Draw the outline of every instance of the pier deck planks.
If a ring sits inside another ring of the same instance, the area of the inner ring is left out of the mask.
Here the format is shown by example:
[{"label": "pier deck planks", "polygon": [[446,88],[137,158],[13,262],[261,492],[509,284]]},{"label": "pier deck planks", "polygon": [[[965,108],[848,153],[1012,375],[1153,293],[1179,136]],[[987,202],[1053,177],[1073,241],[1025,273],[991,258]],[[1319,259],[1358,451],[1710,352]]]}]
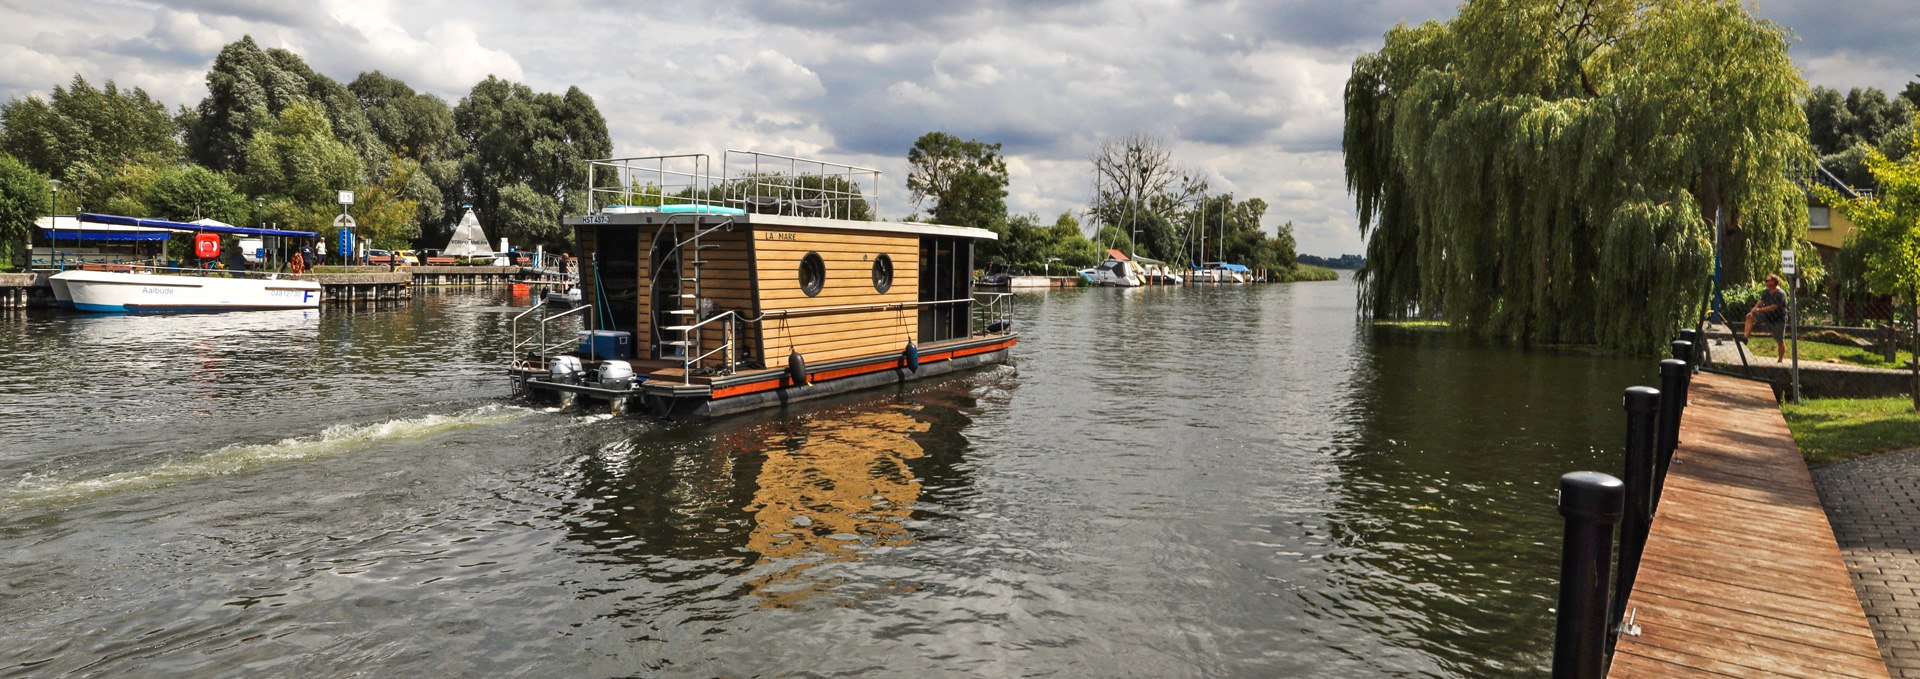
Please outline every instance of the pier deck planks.
[{"label": "pier deck planks", "polygon": [[1702,373],[1694,377],[1681,435],[1627,611],[1641,629],[1639,636],[1620,635],[1609,674],[1612,678],[1702,676],[1889,677],[1807,469],[1767,384]]}]

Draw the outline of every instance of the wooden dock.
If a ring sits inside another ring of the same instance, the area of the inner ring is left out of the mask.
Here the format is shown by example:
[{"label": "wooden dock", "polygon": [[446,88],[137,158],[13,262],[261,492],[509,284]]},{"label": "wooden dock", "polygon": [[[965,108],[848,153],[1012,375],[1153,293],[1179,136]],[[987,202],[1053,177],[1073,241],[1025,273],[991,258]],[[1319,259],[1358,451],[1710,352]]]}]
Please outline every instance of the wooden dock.
[{"label": "wooden dock", "polygon": [[1889,677],[1807,469],[1767,384],[1705,373],[1694,377],[1681,434],[1626,613],[1639,630],[1620,635],[1608,676],[1617,678],[1702,676]]}]

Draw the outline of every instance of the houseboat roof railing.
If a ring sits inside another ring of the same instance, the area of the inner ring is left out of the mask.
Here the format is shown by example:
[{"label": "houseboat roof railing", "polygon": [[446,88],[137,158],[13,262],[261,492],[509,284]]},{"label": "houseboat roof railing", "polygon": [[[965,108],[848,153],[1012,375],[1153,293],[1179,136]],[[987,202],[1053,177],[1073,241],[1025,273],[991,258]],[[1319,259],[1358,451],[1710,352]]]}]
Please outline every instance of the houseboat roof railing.
[{"label": "houseboat roof railing", "polygon": [[877,212],[881,170],[802,157],[727,148],[723,156],[720,174],[714,174],[707,154],[684,154],[589,160],[589,213],[616,212],[646,212],[663,205],[687,204],[737,208],[750,213],[798,215],[842,219],[871,220]]},{"label": "houseboat roof railing", "polygon": [[750,212],[791,214],[843,219],[872,219],[876,213],[881,170],[815,159],[737,149],[727,149],[724,154],[722,172],[735,206]]},{"label": "houseboat roof railing", "polygon": [[626,208],[642,208],[673,204],[692,204],[722,206],[727,202],[713,190],[723,182],[712,174],[710,157],[706,154],[678,154],[639,157],[590,160],[588,170],[589,201],[588,212],[594,214]]}]

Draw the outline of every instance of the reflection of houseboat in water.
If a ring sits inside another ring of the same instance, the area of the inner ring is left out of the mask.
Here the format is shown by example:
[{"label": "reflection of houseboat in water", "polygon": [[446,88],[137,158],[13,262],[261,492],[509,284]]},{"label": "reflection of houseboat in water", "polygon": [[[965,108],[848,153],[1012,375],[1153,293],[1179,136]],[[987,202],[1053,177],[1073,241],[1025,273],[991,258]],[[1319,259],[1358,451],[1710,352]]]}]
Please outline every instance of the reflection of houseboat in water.
[{"label": "reflection of houseboat in water", "polygon": [[[637,405],[656,415],[711,417],[1004,361],[1017,339],[1011,328],[1009,295],[972,293],[972,244],[997,237],[987,230],[929,224],[872,222],[873,208],[860,186],[876,187],[880,173],[869,169],[753,152],[726,151],[717,177],[707,155],[679,155],[591,162],[588,214],[566,218],[582,254],[582,307],[552,314],[541,305],[515,318],[513,363],[508,371],[519,394],[557,394],[565,404],[581,396],[608,401],[617,412]],[[557,330],[576,318],[588,327],[578,340]]]}]

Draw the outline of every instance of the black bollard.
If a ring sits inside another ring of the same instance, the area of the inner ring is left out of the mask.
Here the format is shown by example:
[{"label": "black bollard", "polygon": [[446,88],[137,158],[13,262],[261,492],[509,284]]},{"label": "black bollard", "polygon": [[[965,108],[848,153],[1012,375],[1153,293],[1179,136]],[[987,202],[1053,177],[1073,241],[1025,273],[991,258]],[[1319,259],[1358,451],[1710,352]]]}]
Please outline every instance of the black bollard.
[{"label": "black bollard", "polygon": [[[1697,355],[1701,349],[1700,345],[1686,340],[1679,340],[1671,343],[1670,348],[1674,358],[1686,362],[1688,369],[1685,376],[1685,385],[1690,386],[1692,375],[1697,369],[1698,359]],[[1681,406],[1684,411],[1687,402],[1682,398]]]},{"label": "black bollard", "polygon": [[1697,329],[1690,328],[1679,331],[1680,340],[1689,342],[1693,349],[1689,358],[1690,366],[1694,371],[1698,371],[1704,362],[1707,348],[1701,341],[1701,332]]},{"label": "black bollard", "polygon": [[1676,359],[1662,360],[1659,367],[1661,397],[1659,411],[1657,451],[1658,462],[1655,468],[1655,477],[1653,499],[1656,508],[1673,455],[1679,441],[1679,431],[1685,405],[1687,382],[1690,372],[1684,362]]},{"label": "black bollard", "polygon": [[1670,349],[1671,357],[1687,363],[1691,369],[1692,363],[1692,357],[1694,344],[1690,341],[1684,340],[1675,340],[1670,343]]},{"label": "black bollard", "polygon": [[1608,612],[1608,589],[1614,527],[1621,518],[1624,487],[1619,479],[1596,472],[1574,472],[1561,476],[1559,488],[1559,511],[1565,519],[1565,524],[1552,677],[1556,679],[1598,679],[1603,674],[1610,616]]},{"label": "black bollard", "polygon": [[1648,387],[1641,386],[1626,389],[1623,399],[1627,417],[1624,469],[1624,504],[1619,540],[1619,565],[1613,597],[1612,618],[1609,628],[1612,635],[1617,637],[1620,619],[1637,575],[1637,569],[1648,535],[1653,515],[1653,493],[1657,420],[1661,391]]}]

